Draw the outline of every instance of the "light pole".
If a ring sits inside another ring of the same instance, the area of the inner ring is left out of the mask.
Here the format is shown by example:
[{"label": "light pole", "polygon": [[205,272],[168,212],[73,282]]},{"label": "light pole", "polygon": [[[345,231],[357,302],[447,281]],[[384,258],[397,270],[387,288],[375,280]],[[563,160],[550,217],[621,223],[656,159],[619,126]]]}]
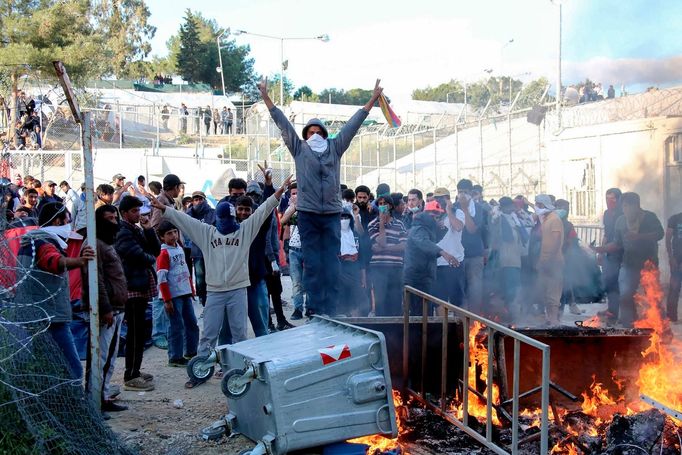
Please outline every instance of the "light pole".
[{"label": "light pole", "polygon": [[562,125],[561,104],[561,97],[562,79],[561,72],[562,66],[561,62],[562,56],[562,0],[550,0],[553,4],[557,6],[557,22],[558,36],[557,63],[556,100],[557,122],[557,129],[560,130]]},{"label": "light pole", "polygon": [[233,34],[234,36],[245,34],[268,39],[275,39],[280,41],[280,106],[284,106],[284,98],[283,94],[284,84],[284,72],[285,68],[284,55],[284,40],[319,40],[326,43],[330,40],[328,33],[312,37],[286,37],[269,35],[249,32],[244,30],[234,30]]},{"label": "light pole", "polygon": [[230,32],[230,27],[224,30],[216,37],[217,45],[219,60],[219,65],[221,76],[222,88],[223,96],[226,97],[226,93],[225,86],[223,66],[222,62],[221,47],[220,41],[223,35],[229,36]]}]

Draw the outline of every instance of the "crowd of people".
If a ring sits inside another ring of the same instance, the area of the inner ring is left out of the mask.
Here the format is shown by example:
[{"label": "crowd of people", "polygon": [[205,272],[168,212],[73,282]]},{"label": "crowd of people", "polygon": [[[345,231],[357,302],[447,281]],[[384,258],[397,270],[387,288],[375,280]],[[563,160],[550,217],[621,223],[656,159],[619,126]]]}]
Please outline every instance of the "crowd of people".
[{"label": "crowd of people", "polygon": [[[422,315],[421,298],[403,303],[404,285],[409,285],[452,304],[506,323],[549,326],[560,325],[562,308],[580,315],[576,290],[602,274],[579,243],[574,227],[568,220],[569,202],[547,194],[536,195],[532,202],[522,195],[485,202],[483,188],[464,178],[451,190],[440,186],[426,193],[416,187],[403,196],[382,182],[372,190],[366,185],[349,188],[340,182],[340,159],[382,91],[378,80],[370,99],[332,139],[322,121],[311,119],[300,136],[268,96],[266,80],[258,88],[296,163],[297,181],[288,176],[277,189],[267,163],[260,168],[259,181],[234,178],[228,182],[228,194],[213,207],[201,190],[185,195],[185,183],[175,173],[147,183],[144,175],[131,182],[122,173],[96,188],[96,249],[85,246],[85,193],[73,190],[68,182],[40,182],[30,176],[17,176],[6,194],[9,228],[21,230],[22,239],[16,256],[32,279],[22,281],[16,293],[18,302],[40,302],[51,319],[49,332],[64,353],[74,378],[81,378],[83,371],[72,327],[88,313],[87,264],[97,262],[101,363],[103,367],[102,409],[109,412],[126,410],[114,400],[119,392],[111,383],[122,326],[126,322],[124,390],[145,391],[154,389],[153,375],[142,370],[145,345],[145,313],[152,307],[154,344],[168,351],[168,366],[184,367],[193,356],[205,356],[217,345],[245,341],[250,325],[256,338],[294,327],[283,313],[281,270],[287,267],[292,286],[293,322],[318,315],[333,317],[400,316],[406,307],[411,314]],[[658,263],[658,243],[665,235],[673,278],[667,307],[669,319],[676,322],[682,263],[682,213],[669,219],[667,236],[655,213],[641,209],[639,195],[614,188],[607,191],[603,242],[591,246],[600,259],[609,308],[601,314],[607,323],[631,327],[637,318],[634,297],[645,262]],[[197,300],[203,307],[201,332],[193,304]],[[191,376],[184,386],[192,389],[204,381]],[[602,298],[599,283],[590,297]]]},{"label": "crowd of people", "polygon": [[[40,113],[36,108],[36,101],[28,94],[22,90],[17,94],[16,113],[16,120],[13,116],[15,111],[4,97],[0,97],[0,125],[7,126],[14,125],[14,141],[13,148],[20,150],[40,150],[43,146],[43,137]],[[9,136],[3,140],[9,143]]]},{"label": "crowd of people", "polygon": [[[189,108],[182,102],[178,112],[180,123],[180,132],[184,134],[188,134],[221,135],[236,134],[233,128],[235,117],[231,109],[226,106],[220,111],[216,108],[212,109],[210,106],[194,108]],[[170,116],[170,108],[166,104],[161,111],[163,125],[166,129]],[[188,119],[193,119],[193,127],[188,125]],[[203,132],[201,129],[203,124]]]}]

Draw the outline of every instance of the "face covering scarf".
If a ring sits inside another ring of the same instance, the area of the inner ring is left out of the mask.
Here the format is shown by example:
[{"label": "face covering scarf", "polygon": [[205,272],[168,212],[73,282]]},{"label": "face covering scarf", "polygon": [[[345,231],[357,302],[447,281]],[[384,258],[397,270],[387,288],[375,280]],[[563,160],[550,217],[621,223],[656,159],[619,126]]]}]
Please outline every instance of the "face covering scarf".
[{"label": "face covering scarf", "polygon": [[57,242],[62,249],[65,249],[67,246],[66,240],[68,239],[72,232],[70,224],[67,224],[59,226],[47,226],[40,229],[45,232],[52,238],[57,241]]},{"label": "face covering scarf", "polygon": [[313,151],[318,153],[322,153],[326,151],[328,147],[328,143],[326,139],[316,133],[306,140],[306,141]]},{"label": "face covering scarf", "polygon": [[219,233],[223,235],[231,234],[239,229],[239,225],[236,219],[234,207],[231,204],[220,202],[216,210],[216,227]]},{"label": "face covering scarf", "polygon": [[341,230],[340,255],[352,255],[359,254],[355,243],[355,238],[353,232],[350,227],[350,219],[341,219]]}]

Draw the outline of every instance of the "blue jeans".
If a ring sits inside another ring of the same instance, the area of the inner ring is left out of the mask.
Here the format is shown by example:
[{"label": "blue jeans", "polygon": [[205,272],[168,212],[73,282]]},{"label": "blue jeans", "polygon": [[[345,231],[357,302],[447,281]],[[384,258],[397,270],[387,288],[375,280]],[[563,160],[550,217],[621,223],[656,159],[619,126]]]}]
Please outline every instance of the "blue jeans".
[{"label": "blue jeans", "polygon": [[620,293],[620,313],[619,317],[621,324],[625,327],[632,327],[637,318],[637,314],[635,304],[634,297],[639,287],[640,281],[641,269],[637,267],[627,266],[623,264],[620,269],[618,282]]},{"label": "blue jeans", "polygon": [[602,277],[604,288],[607,294],[608,306],[608,311],[617,317],[619,314],[619,302],[620,298],[619,287],[619,273],[621,262],[621,258],[610,255],[606,257],[602,270]]},{"label": "blue jeans", "polygon": [[338,280],[340,272],[340,265],[338,256],[340,249],[340,213],[332,214],[319,214],[310,212],[298,211],[298,224],[302,245],[302,251],[305,263],[305,268],[303,276],[303,284],[307,294],[307,308],[313,313],[335,315],[339,289]]},{"label": "blue jeans", "polygon": [[164,308],[164,303],[160,298],[155,298],[152,302],[152,314],[153,318],[152,337],[152,341],[156,341],[166,337],[169,326],[168,316]]},{"label": "blue jeans", "polygon": [[57,345],[58,345],[62,352],[73,379],[82,379],[83,375],[83,369],[78,355],[70,328],[69,323],[51,323],[48,330]]},{"label": "blue jeans", "polygon": [[74,340],[74,344],[76,348],[80,360],[86,360],[88,347],[89,329],[89,312],[81,310],[81,300],[79,299],[71,301],[72,311],[72,320],[69,324],[71,333]]},{"label": "blue jeans", "polygon": [[303,312],[304,300],[303,275],[303,255],[301,249],[289,247],[289,271],[292,284],[292,301],[294,308],[302,312]]},{"label": "blue jeans", "polygon": [[441,266],[437,266],[437,278],[433,288],[433,295],[456,306],[463,307],[465,292],[465,269],[464,264],[460,264],[459,267]]},{"label": "blue jeans", "polygon": [[180,359],[184,355],[196,355],[199,337],[199,330],[192,302],[192,297],[189,295],[177,297],[172,299],[172,303],[174,308],[174,313],[168,316],[169,321],[169,325],[167,333],[168,345],[168,357],[172,360]]},{"label": "blue jeans", "polygon": [[251,285],[247,289],[248,311],[248,316],[253,328],[255,336],[258,337],[263,336],[268,334],[269,309],[269,302],[265,280],[261,279],[261,280]]},{"label": "blue jeans", "polygon": [[196,293],[199,298],[203,307],[206,303],[207,288],[205,276],[205,263],[203,257],[197,258],[193,258],[195,278]]}]

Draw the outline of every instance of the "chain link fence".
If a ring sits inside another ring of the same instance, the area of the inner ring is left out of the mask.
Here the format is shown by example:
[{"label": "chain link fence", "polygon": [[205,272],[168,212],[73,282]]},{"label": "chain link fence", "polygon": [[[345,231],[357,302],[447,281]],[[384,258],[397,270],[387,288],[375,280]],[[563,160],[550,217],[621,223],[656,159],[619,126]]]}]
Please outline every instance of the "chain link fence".
[{"label": "chain link fence", "polygon": [[[105,424],[101,414],[86,395],[80,379],[73,379],[67,362],[49,330],[50,318],[45,308],[55,305],[52,301],[69,284],[66,278],[53,275],[37,268],[36,247],[20,249],[22,236],[27,236],[28,227],[8,225],[3,217],[0,221],[0,265],[3,271],[0,278],[0,420],[2,427],[0,434],[0,453],[21,455],[36,454],[127,454],[132,453]],[[0,208],[4,214],[9,186],[2,183],[0,190],[2,196]],[[19,251],[24,255],[31,255],[30,260],[20,262],[17,258]],[[34,231],[31,238],[38,239],[39,235]]]}]

